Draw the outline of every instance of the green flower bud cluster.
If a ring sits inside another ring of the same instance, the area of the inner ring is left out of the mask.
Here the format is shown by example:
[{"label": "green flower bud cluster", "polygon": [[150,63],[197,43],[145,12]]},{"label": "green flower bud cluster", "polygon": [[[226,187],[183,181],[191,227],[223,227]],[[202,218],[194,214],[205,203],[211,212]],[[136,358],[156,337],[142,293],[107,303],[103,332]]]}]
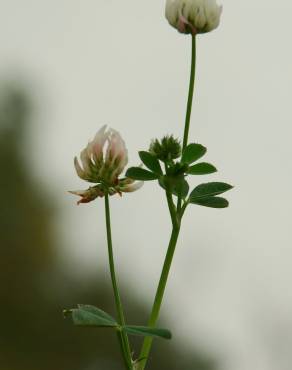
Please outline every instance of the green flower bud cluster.
[{"label": "green flower bud cluster", "polygon": [[156,158],[164,162],[170,161],[179,158],[181,155],[182,148],[179,140],[174,138],[174,136],[170,135],[171,136],[166,136],[164,137],[160,140],[157,139],[153,140],[150,146],[149,151],[152,155],[156,156]]}]

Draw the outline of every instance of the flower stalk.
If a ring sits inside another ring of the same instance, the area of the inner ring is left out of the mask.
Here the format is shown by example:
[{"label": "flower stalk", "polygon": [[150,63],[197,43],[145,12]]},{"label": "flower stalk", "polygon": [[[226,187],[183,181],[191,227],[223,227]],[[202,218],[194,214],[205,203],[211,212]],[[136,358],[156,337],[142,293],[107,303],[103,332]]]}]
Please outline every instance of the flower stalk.
[{"label": "flower stalk", "polygon": [[186,112],[185,123],[184,131],[183,144],[183,151],[187,145],[189,133],[191,116],[192,111],[192,107],[194,92],[195,84],[196,62],[196,36],[192,34],[191,40],[192,38],[191,69],[189,87],[187,106]]},{"label": "flower stalk", "polygon": [[[110,215],[109,196],[107,193],[105,196],[105,205],[106,227],[107,234],[108,252],[109,262],[111,279],[113,288],[115,301],[116,309],[118,316],[118,322],[121,326],[125,326],[125,320],[122,303],[119,291],[118,286],[115,270],[113,251],[112,237],[111,232],[111,220]],[[123,354],[123,356],[127,369],[132,369],[132,365],[131,352],[128,337],[124,331],[119,331],[118,336]]]},{"label": "flower stalk", "polygon": [[[192,42],[191,51],[191,64],[190,77],[188,95],[185,122],[184,130],[183,143],[183,150],[185,149],[188,143],[189,132],[190,126],[191,117],[193,101],[195,85],[196,67],[196,59],[197,55],[196,46],[196,35],[192,35],[191,38]],[[177,208],[180,213],[181,207],[181,197],[178,197]]]}]

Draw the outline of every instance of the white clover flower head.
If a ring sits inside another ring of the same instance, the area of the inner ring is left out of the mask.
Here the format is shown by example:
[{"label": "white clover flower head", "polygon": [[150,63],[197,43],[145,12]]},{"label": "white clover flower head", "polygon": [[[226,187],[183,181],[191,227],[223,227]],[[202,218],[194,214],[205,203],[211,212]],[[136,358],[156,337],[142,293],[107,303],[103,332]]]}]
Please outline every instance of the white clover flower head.
[{"label": "white clover flower head", "polygon": [[81,164],[76,156],[74,159],[74,165],[77,173],[80,178],[86,181],[97,184],[97,185],[86,190],[76,191],[71,191],[72,194],[79,195],[82,199],[77,203],[87,203],[98,197],[102,197],[107,193],[111,195],[118,193],[135,191],[143,185],[127,178],[118,179],[128,162],[128,153],[124,142],[120,134],[116,130],[109,128],[108,130],[105,124],[97,133],[92,141],[89,141],[88,145],[80,153]]},{"label": "white clover flower head", "polygon": [[222,7],[217,4],[216,0],[167,0],[165,14],[169,23],[181,33],[196,35],[196,34],[209,32],[217,28],[220,22],[220,18],[222,11]]},{"label": "white clover flower head", "polygon": [[81,165],[80,164],[77,157],[74,158],[74,163],[77,174],[80,178],[89,182],[96,183],[103,182],[110,186],[113,184],[124,169],[128,161],[127,149],[123,140],[118,132],[112,129],[108,129],[104,125],[97,133],[92,141],[89,142],[86,148],[81,151],[80,155]]}]

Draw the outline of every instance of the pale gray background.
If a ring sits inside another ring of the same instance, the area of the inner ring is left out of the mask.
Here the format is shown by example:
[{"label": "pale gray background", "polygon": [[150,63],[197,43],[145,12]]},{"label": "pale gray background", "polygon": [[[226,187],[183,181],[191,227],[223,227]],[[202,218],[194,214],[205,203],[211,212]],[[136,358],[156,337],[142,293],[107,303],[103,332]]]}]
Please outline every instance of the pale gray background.
[{"label": "pale gray background", "polygon": [[[223,370],[290,370],[292,365],[292,312],[291,191],[292,187],[291,164],[291,86],[292,82],[291,21],[292,5],[290,1],[253,0],[239,1],[225,0],[221,25],[218,30],[198,38],[198,53],[197,86],[190,138],[209,147],[207,159],[218,165],[219,174],[208,178],[229,181],[237,187],[229,196],[231,208],[221,211],[194,207],[187,212],[163,307],[163,313],[173,319],[173,330],[190,349],[195,343],[219,357]],[[102,202],[76,208],[74,196],[66,195],[65,190],[87,187],[74,173],[72,159],[104,123],[119,130],[127,142],[131,165],[139,163],[137,151],[147,148],[151,138],[171,133],[181,137],[185,109],[190,58],[190,38],[179,34],[169,26],[164,18],[164,1],[70,0],[2,0],[0,16],[0,77],[28,83],[39,94],[38,111],[34,117],[35,124],[30,134],[33,153],[27,153],[35,164],[35,176],[50,188],[62,212],[56,223],[65,248],[60,251],[61,263],[74,273],[86,274],[97,268],[107,274],[104,221]],[[170,225],[162,191],[154,183],[150,183],[133,195],[112,199],[114,240],[119,275],[126,279],[128,286],[150,305],[165,252]]]}]

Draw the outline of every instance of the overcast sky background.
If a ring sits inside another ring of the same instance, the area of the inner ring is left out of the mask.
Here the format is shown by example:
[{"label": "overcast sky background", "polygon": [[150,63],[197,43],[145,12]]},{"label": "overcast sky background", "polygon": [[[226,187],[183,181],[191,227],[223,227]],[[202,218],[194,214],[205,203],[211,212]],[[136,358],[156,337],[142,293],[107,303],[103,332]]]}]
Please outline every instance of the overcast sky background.
[{"label": "overcast sky background", "polygon": [[[229,209],[221,211],[197,207],[189,208],[186,215],[166,294],[163,313],[173,319],[173,333],[191,348],[196,344],[218,356],[224,370],[291,370],[292,362],[292,279],[291,222],[292,204],[291,147],[292,26],[291,21],[292,5],[290,1],[253,0],[239,1],[225,0],[221,25],[217,31],[198,37],[198,62],[196,91],[190,139],[209,147],[206,159],[217,165],[219,173],[197,181],[218,180],[230,182],[237,187],[228,195],[231,205]],[[61,211],[56,223],[64,248],[60,253],[62,264],[75,273],[85,274],[98,268],[101,273],[107,274],[103,202],[77,207],[75,197],[65,194],[65,190],[87,187],[74,173],[73,158],[103,124],[108,124],[121,132],[127,144],[132,166],[139,163],[137,151],[147,148],[151,139],[171,133],[182,137],[189,73],[191,40],[172,29],[164,18],[164,1],[72,0],[2,0],[0,16],[0,77],[2,81],[11,79],[31,86],[36,103],[34,124],[29,135],[32,152],[27,154],[34,164],[33,171],[40,181],[49,188]],[[170,223],[162,190],[154,183],[147,183],[141,191],[124,197],[111,199],[115,249],[119,275],[125,280],[124,284],[150,305],[152,301],[166,248]]]}]

